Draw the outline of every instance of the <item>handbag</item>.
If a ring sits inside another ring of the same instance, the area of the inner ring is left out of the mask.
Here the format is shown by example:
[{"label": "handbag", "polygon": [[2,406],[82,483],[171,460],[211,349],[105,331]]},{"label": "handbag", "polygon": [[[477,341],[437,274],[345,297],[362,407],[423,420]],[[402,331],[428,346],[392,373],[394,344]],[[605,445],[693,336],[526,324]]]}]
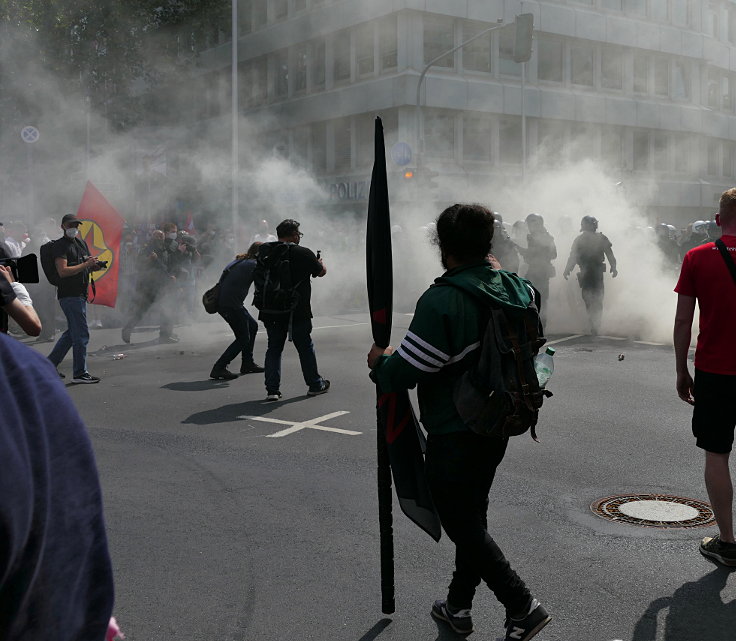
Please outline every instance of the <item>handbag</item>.
[{"label": "handbag", "polygon": [[219,307],[220,285],[224,277],[228,274],[231,269],[244,260],[243,258],[234,262],[227,268],[223,271],[221,276],[217,283],[211,288],[205,291],[202,297],[202,303],[206,312],[213,315],[219,311]]}]

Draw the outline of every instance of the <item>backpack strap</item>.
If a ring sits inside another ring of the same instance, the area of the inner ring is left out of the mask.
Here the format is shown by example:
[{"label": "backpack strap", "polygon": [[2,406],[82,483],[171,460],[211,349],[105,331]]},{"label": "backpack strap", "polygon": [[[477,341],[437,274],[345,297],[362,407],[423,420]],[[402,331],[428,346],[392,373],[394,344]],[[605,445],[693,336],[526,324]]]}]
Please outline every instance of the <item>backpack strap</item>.
[{"label": "backpack strap", "polygon": [[724,242],[720,238],[715,241],[715,245],[718,249],[722,256],[733,279],[736,284],[736,265],[733,260]]}]

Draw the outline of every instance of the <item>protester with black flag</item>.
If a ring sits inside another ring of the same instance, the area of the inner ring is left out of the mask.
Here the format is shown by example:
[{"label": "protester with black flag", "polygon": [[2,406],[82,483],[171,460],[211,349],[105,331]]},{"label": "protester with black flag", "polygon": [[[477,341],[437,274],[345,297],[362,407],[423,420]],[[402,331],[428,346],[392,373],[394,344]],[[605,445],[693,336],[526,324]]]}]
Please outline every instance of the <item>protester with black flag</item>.
[{"label": "protester with black flag", "polygon": [[432,286],[421,297],[407,335],[397,350],[373,346],[367,358],[382,392],[418,387],[420,417],[427,431],[426,473],[433,500],[443,527],[456,547],[456,566],[446,599],[435,601],[431,611],[432,616],[446,623],[457,633],[468,634],[473,631],[471,608],[477,586],[483,579],[506,609],[506,640],[528,641],[552,619],[514,571],[487,530],[488,495],[497,467],[504,457],[508,439],[476,434],[461,420],[453,401],[453,384],[469,366],[478,350],[483,326],[480,306],[459,287],[478,289],[489,302],[502,300],[525,308],[532,300],[535,292],[526,281],[513,274],[496,270],[485,261],[491,249],[494,219],[491,211],[479,205],[454,205],[442,212],[437,221],[437,239],[445,272],[441,280],[456,282],[456,286]]}]

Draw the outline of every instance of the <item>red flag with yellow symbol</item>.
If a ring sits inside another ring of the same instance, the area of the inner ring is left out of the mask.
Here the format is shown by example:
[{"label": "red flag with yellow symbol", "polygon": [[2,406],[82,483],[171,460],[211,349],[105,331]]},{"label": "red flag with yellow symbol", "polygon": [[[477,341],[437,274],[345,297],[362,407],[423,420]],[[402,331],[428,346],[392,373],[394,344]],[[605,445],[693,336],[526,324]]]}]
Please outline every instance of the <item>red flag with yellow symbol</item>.
[{"label": "red flag with yellow symbol", "polygon": [[90,294],[90,303],[115,307],[117,294],[120,258],[120,246],[124,220],[92,183],[88,181],[76,216],[84,223],[79,227],[81,237],[86,241],[91,255],[107,263],[107,267],[91,273],[95,284],[95,292]]}]

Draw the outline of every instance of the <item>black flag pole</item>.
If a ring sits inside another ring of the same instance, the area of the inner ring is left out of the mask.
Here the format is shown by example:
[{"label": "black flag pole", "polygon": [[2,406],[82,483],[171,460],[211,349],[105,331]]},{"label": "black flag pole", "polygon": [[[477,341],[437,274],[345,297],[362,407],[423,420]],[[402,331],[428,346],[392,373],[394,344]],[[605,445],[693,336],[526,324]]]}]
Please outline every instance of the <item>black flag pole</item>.
[{"label": "black flag pole", "polygon": [[[368,294],[373,340],[377,346],[384,348],[389,345],[392,323],[392,297],[393,283],[390,220],[384,138],[381,118],[375,118],[375,156],[370,189],[367,223],[366,254]],[[382,609],[383,614],[391,614],[395,612],[393,523],[392,506],[392,485],[385,424],[381,419],[380,409],[377,416],[377,481],[379,512],[380,554]],[[380,391],[377,387],[377,394],[380,401]]]},{"label": "black flag pole", "polygon": [[[395,611],[392,497],[392,477],[400,507],[405,515],[438,542],[442,533],[438,516],[434,508],[424,474],[423,434],[414,413],[407,390],[384,392],[377,383],[377,476],[379,511],[382,605],[383,614],[391,614]],[[366,246],[368,294],[373,340],[378,347],[384,348],[389,345],[392,323],[392,293],[393,287],[391,233],[384,138],[381,119],[377,117],[375,127],[375,157],[369,199]]]}]

